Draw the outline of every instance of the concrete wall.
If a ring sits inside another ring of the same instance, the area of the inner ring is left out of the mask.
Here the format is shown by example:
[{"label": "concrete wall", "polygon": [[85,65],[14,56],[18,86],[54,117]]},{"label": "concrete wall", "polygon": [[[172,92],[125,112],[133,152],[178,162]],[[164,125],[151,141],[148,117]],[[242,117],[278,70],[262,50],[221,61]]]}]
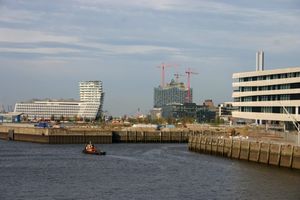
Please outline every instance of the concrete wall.
[{"label": "concrete wall", "polygon": [[79,144],[86,143],[90,141],[94,143],[111,143],[115,142],[138,143],[186,143],[190,134],[196,134],[192,131],[169,131],[171,130],[163,131],[114,131],[106,130],[99,128],[66,128],[68,129],[60,128],[44,128],[28,127],[6,126],[0,126],[0,139],[7,139],[19,141],[38,142],[42,143],[59,144]]},{"label": "concrete wall", "polygon": [[186,143],[188,140],[188,136],[190,133],[186,131],[113,131],[113,142],[137,143],[149,143],[153,142],[164,143],[168,142],[175,143]]},{"label": "concrete wall", "polygon": [[55,144],[79,144],[88,143],[90,140],[94,143],[112,143],[112,131],[107,131],[100,129],[85,129],[81,128],[71,129],[73,128],[67,129],[43,128],[27,127],[5,126],[0,126],[0,139],[1,139],[30,142],[44,143]]},{"label": "concrete wall", "polygon": [[201,153],[221,155],[226,157],[238,159],[251,161],[261,163],[283,167],[286,167],[296,169],[300,169],[300,147],[287,144],[266,143],[247,140],[234,139],[228,138],[222,138],[200,135],[196,136],[190,136],[188,142],[188,147],[190,151]]}]

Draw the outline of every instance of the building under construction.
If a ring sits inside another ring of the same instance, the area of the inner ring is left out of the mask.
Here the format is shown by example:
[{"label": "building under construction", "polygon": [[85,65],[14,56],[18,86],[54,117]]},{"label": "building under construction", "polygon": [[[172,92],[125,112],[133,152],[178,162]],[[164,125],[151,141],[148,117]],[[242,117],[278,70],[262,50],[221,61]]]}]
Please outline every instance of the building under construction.
[{"label": "building under construction", "polygon": [[166,105],[171,104],[177,103],[178,104],[191,103],[192,101],[192,88],[190,88],[190,96],[191,97],[187,98],[189,95],[188,93],[189,91],[187,87],[185,87],[184,83],[180,82],[178,82],[172,79],[170,83],[165,86],[161,86],[154,88],[154,108],[161,108]]}]

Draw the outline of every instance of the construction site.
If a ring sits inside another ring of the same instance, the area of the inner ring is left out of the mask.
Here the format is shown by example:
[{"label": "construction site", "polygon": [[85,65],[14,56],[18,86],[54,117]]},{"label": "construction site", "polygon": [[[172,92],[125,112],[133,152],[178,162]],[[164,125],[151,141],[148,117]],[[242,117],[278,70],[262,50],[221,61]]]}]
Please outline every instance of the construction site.
[{"label": "construction site", "polygon": [[111,126],[102,127],[94,125],[67,125],[63,127],[35,127],[31,124],[18,124],[9,123],[0,125],[0,139],[9,140],[48,143],[64,143],[68,144],[77,143],[85,143],[91,140],[95,143],[107,143],[130,142],[134,142],[149,143],[153,142],[162,143],[166,142],[173,143],[187,143],[189,136],[202,135],[214,137],[233,138],[240,138],[253,141],[260,141],[280,143],[297,145],[298,135],[297,131],[291,132],[284,132],[273,130],[266,130],[265,127],[257,126],[236,126],[232,127],[226,126],[214,126],[206,124],[186,124],[186,127],[180,127],[164,128],[158,129],[154,127],[133,127]]}]

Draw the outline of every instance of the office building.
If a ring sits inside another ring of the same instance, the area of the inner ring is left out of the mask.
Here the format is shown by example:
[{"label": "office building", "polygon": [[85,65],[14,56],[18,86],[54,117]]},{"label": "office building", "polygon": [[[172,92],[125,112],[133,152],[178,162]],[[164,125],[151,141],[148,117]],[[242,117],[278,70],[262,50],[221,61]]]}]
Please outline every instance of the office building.
[{"label": "office building", "polygon": [[82,108],[79,113],[80,116],[85,115],[86,115],[87,111],[88,110],[95,114],[93,112],[97,111],[94,109],[98,108],[98,110],[96,114],[96,118],[99,118],[103,107],[104,95],[104,94],[101,81],[81,81],[80,83],[79,81],[80,98],[80,102],[87,102],[89,103],[84,106],[86,106],[84,109]]},{"label": "office building", "polygon": [[189,117],[190,118],[196,118],[197,106],[195,103],[186,103],[182,104],[178,103],[172,103],[174,104],[169,104],[162,107],[162,116],[167,119],[168,118],[173,118],[177,119]]},{"label": "office building", "polygon": [[158,119],[162,117],[162,108],[154,108],[150,110],[150,115],[152,119]]},{"label": "office building", "polygon": [[[235,73],[233,75],[233,93],[232,97],[234,98],[233,106],[238,108],[238,110],[231,112],[234,118],[252,119],[261,124],[268,121],[273,122],[285,122],[300,121],[300,113],[299,109],[300,103],[300,67],[266,70],[261,67],[264,65],[260,64],[256,71],[249,72]],[[261,61],[257,62],[261,63]]]},{"label": "office building", "polygon": [[208,99],[203,102],[203,106],[209,107],[210,108],[214,108],[215,107],[212,99]]},{"label": "office building", "polygon": [[219,117],[219,119],[224,121],[225,122],[231,122],[231,124],[233,120],[232,116],[232,112],[236,111],[238,109],[235,107],[233,107],[232,102],[226,102],[219,104],[218,107],[217,117]]},{"label": "office building", "polygon": [[178,119],[187,118],[192,118],[198,122],[210,122],[214,121],[216,116],[216,112],[215,109],[210,109],[209,107],[202,105],[196,105],[196,103],[190,103],[178,104],[173,103],[175,104],[169,104],[162,107],[162,116],[167,119],[170,118]]},{"label": "office building", "polygon": [[21,120],[23,113],[7,112],[9,113],[0,113],[0,123],[12,123],[21,122]]},{"label": "office building", "polygon": [[59,119],[69,119],[80,118],[93,120],[98,119],[101,115],[104,97],[101,81],[83,81],[79,83],[80,101],[70,100],[33,100],[28,102],[16,103],[15,108],[15,112],[21,112],[31,120],[34,119],[52,119],[50,118]]}]

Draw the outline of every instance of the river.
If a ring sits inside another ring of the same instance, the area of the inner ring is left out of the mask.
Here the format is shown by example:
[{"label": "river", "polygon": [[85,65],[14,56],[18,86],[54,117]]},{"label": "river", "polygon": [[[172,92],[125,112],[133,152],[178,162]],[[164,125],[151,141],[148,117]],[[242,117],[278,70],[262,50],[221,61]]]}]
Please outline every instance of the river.
[{"label": "river", "polygon": [[300,199],[300,171],[275,167],[245,161],[241,161],[220,157],[194,153],[187,150],[187,144],[105,144],[96,146],[107,152],[107,156],[100,156],[88,155],[81,153],[84,145],[55,145],[15,142],[0,140],[0,200],[35,200],[63,200],[86,199],[90,200],[99,199],[114,199],[118,200],[129,199],[139,199],[143,200],[152,199],[174,200],[185,199],[282,199]]}]

